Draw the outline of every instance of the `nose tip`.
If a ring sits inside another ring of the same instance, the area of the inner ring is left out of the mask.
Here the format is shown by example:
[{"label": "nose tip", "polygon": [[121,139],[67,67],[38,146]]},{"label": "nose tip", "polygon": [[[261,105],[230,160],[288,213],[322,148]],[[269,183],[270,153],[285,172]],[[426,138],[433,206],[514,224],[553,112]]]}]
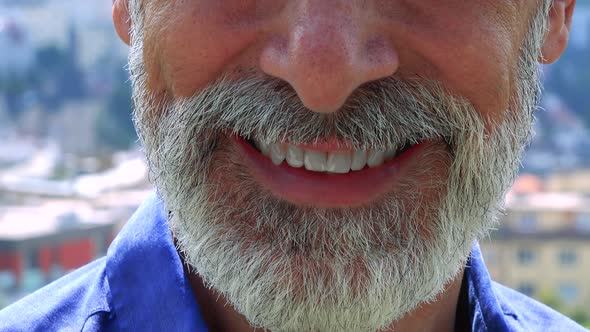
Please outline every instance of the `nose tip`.
[{"label": "nose tip", "polygon": [[349,17],[346,21],[316,20],[309,21],[291,28],[288,36],[275,38],[266,45],[261,56],[261,68],[266,73],[286,81],[292,86],[305,106],[312,111],[324,113],[335,112],[340,109],[350,95],[362,84],[392,75],[398,69],[398,57],[393,47],[384,38],[361,33],[358,22],[351,22]]}]

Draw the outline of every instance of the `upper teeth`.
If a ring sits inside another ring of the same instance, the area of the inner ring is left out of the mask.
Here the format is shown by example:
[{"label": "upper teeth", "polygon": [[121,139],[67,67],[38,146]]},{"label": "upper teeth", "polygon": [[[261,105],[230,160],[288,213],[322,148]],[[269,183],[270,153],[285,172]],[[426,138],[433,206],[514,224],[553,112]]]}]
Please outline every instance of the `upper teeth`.
[{"label": "upper teeth", "polygon": [[397,153],[397,149],[393,149],[385,151],[375,150],[325,151],[309,150],[286,143],[279,143],[267,144],[259,140],[253,139],[255,144],[265,156],[269,157],[275,165],[280,165],[284,160],[292,167],[298,168],[303,167],[308,170],[320,172],[339,173],[346,173],[363,169],[366,165],[370,167],[376,167],[393,158]]}]

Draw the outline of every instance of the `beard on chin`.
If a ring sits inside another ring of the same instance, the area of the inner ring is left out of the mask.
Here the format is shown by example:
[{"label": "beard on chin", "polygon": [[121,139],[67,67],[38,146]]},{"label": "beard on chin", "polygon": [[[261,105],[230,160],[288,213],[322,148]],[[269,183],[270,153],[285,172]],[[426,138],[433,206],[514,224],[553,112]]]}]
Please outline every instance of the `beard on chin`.
[{"label": "beard on chin", "polygon": [[[539,90],[536,68],[529,60],[521,64],[521,81],[510,107],[499,122],[484,119],[467,100],[451,95],[439,83],[419,78],[403,79],[395,76],[360,86],[338,113],[316,114],[304,107],[291,87],[282,81],[250,72],[239,73],[238,79],[221,78],[192,97],[157,101],[145,88],[145,74],[139,43],[133,46],[130,60],[136,109],[135,123],[147,157],[151,178],[171,213],[170,224],[178,246],[192,270],[200,275],[207,285],[223,295],[253,326],[276,330],[357,331],[383,329],[425,302],[433,301],[462,270],[473,243],[494,225],[505,193],[517,171],[521,154],[531,134],[534,107]],[[255,181],[230,144],[230,134],[268,142],[311,143],[335,137],[359,149],[391,149],[427,141],[440,142],[440,152],[429,157],[433,164],[408,171],[392,191],[369,203],[358,207],[332,209],[296,205],[275,196]]]}]

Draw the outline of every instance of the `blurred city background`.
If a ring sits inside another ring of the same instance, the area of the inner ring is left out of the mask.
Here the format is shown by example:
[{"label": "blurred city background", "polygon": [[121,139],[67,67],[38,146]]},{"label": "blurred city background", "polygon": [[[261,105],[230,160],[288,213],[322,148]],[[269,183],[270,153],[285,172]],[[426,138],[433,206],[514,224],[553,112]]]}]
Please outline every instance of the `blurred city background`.
[{"label": "blurred city background", "polygon": [[[128,49],[115,35],[110,18],[111,0],[0,0],[0,308],[104,254],[113,238],[150,190],[145,163],[137,144],[131,118],[130,84],[125,68]],[[542,105],[544,110],[537,113],[536,134],[524,161],[520,175],[507,198],[507,210],[500,226],[490,237],[481,243],[488,267],[494,279],[538,299],[590,327],[590,1],[582,0],[578,4],[574,18],[570,45],[564,56],[555,65],[543,66],[545,89]]]}]

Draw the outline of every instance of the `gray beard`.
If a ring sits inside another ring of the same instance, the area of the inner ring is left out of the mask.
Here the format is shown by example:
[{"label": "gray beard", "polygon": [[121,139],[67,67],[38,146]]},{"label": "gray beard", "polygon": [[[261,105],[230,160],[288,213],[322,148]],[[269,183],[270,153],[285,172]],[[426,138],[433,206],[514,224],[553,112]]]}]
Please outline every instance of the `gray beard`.
[{"label": "gray beard", "polygon": [[[148,161],[152,180],[172,213],[170,226],[187,261],[211,288],[223,295],[253,326],[272,330],[355,331],[374,331],[388,326],[425,302],[433,301],[462,270],[474,241],[493,227],[505,193],[517,171],[521,154],[531,135],[534,108],[539,90],[536,54],[526,45],[521,59],[520,84],[509,107],[500,123],[486,123],[468,101],[448,94],[438,83],[419,79],[405,80],[394,77],[368,84],[358,89],[343,108],[335,114],[321,115],[305,109],[293,91],[285,83],[246,72],[240,81],[221,79],[191,98],[159,102],[145,90],[145,72],[141,56],[142,44],[133,44],[130,61],[136,107],[135,121]],[[439,161],[418,170],[412,170],[394,191],[366,206],[344,209],[325,209],[298,206],[275,197],[252,178],[227,142],[228,133],[270,142],[286,140],[296,143],[306,143],[333,137],[348,141],[356,148],[386,149],[427,140],[443,141],[447,147],[431,159]]]},{"label": "gray beard", "polygon": [[[394,133],[397,127],[412,131],[411,135],[398,134],[402,138],[421,136],[417,141],[443,138],[449,149],[441,153],[440,160],[452,160],[434,169],[447,168],[448,174],[433,174],[428,167],[409,175],[397,191],[386,195],[369,206],[347,209],[324,209],[297,206],[276,198],[252,179],[220,133],[225,128],[246,137],[253,134],[237,120],[232,122],[223,117],[211,119],[198,114],[202,112],[240,114],[224,106],[201,108],[194,99],[172,102],[156,125],[141,130],[153,180],[172,214],[170,225],[177,239],[179,249],[195,272],[200,274],[207,285],[220,293],[255,326],[274,330],[355,331],[380,329],[399,319],[422,303],[432,301],[462,269],[474,241],[492,227],[503,196],[517,170],[522,149],[529,137],[532,119],[530,110],[518,114],[508,111],[506,119],[486,136],[484,124],[469,103],[441,94],[437,102],[448,101],[445,107],[428,114],[454,114],[434,121],[414,122],[414,126],[388,125]],[[295,133],[278,126],[258,125],[253,128],[273,128],[279,133],[258,131],[258,135],[269,141],[281,132],[296,138],[297,134],[309,135],[309,131]],[[390,137],[377,143],[380,138],[356,136],[371,148],[403,143]],[[408,106],[390,111],[406,116],[408,112],[429,112]],[[260,116],[260,121],[271,118],[260,111],[240,111],[247,117]],[[218,89],[226,92],[229,98],[242,84],[236,83]],[[339,132],[338,119],[331,119],[323,124],[335,123],[329,131]],[[365,109],[353,112],[362,115],[374,108],[365,103]],[[442,197],[429,198],[426,192],[438,191]],[[379,128],[364,118],[361,122],[368,128]],[[137,110],[138,124],[149,124]],[[419,177],[431,179],[418,184],[411,180]],[[261,82],[252,93],[261,93]],[[320,139],[325,132],[319,131],[316,137]],[[424,114],[422,119],[437,119]],[[437,127],[438,135],[429,131]]]}]

